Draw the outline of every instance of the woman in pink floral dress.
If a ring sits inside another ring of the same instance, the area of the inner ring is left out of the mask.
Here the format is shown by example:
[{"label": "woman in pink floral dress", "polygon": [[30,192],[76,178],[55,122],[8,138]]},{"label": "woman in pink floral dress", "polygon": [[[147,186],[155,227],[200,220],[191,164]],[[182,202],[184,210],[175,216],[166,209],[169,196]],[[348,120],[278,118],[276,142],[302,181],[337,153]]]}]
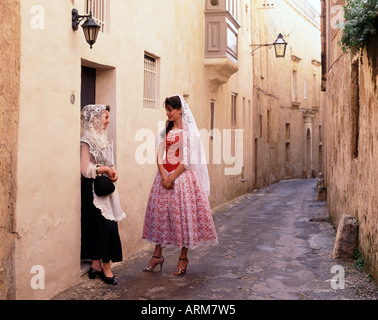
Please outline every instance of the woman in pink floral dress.
[{"label": "woman in pink floral dress", "polygon": [[188,249],[197,247],[202,245],[217,244],[218,240],[208,200],[209,192],[209,180],[202,142],[193,116],[185,100],[181,96],[177,95],[165,100],[166,113],[168,118],[166,127],[160,135],[158,141],[159,149],[157,158],[158,170],[151,189],[148,201],[144,223],[142,238],[156,245],[155,250],[148,266],[143,271],[151,271],[158,265],[162,268],[163,263],[162,248],[172,246],[182,248],[175,275],[183,275],[189,262],[187,256]]}]

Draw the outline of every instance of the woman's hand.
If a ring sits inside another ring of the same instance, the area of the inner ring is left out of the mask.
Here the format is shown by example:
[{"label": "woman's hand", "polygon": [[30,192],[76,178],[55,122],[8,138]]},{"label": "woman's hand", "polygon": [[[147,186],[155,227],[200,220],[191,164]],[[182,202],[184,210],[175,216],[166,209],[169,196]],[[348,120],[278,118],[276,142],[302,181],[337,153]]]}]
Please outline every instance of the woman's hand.
[{"label": "woman's hand", "polygon": [[109,175],[109,177],[112,182],[116,182],[118,180],[118,176],[117,172],[113,169],[112,168],[112,173],[113,174]]},{"label": "woman's hand", "polygon": [[116,182],[118,180],[118,176],[117,172],[114,168],[108,167],[107,173],[109,177],[109,178],[112,182]]},{"label": "woman's hand", "polygon": [[112,182],[116,182],[118,180],[118,176],[117,172],[113,168],[106,166],[102,166],[97,169],[97,173],[102,174],[107,174],[109,178]]},{"label": "woman's hand", "polygon": [[173,180],[169,177],[165,177],[167,176],[163,177],[162,178],[162,184],[165,189],[172,189],[173,187]]}]

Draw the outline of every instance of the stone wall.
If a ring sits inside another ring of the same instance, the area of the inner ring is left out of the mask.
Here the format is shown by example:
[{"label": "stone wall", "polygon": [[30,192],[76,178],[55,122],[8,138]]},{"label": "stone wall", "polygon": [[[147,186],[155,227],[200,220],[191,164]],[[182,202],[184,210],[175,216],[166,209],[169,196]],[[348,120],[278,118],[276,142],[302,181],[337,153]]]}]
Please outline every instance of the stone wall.
[{"label": "stone wall", "polygon": [[326,175],[328,210],[333,223],[336,228],[343,213],[357,217],[359,224],[359,249],[365,262],[365,269],[378,281],[378,198],[377,194],[378,184],[378,170],[376,163],[378,156],[378,111],[377,107],[378,95],[377,84],[378,70],[377,66],[378,48],[378,39],[377,35],[362,52],[362,59],[360,53],[353,53],[343,54],[340,47],[337,43],[341,37],[341,30],[332,30],[328,27],[327,43],[329,47],[327,58],[327,74],[326,95],[327,105],[324,113],[326,145]]},{"label": "stone wall", "polygon": [[[378,158],[378,92],[377,88],[378,68],[378,36],[376,35],[371,44],[365,51],[364,64],[361,69],[360,88],[360,127],[360,131],[358,174],[360,179],[359,184],[360,192],[358,192],[359,196],[360,245],[361,249],[366,265],[366,270],[373,273],[377,281],[378,279],[378,210],[378,168],[376,162]],[[376,22],[376,31],[378,27]]]},{"label": "stone wall", "polygon": [[18,0],[2,0],[0,3],[0,18],[1,22],[0,29],[0,45],[1,49],[0,54],[0,106],[1,110],[0,133],[0,244],[0,300],[7,299],[15,299],[15,294],[14,269],[13,265],[15,245],[15,238],[18,234],[14,232],[15,227],[14,223],[16,182],[15,184],[18,121],[20,80],[20,9]]}]

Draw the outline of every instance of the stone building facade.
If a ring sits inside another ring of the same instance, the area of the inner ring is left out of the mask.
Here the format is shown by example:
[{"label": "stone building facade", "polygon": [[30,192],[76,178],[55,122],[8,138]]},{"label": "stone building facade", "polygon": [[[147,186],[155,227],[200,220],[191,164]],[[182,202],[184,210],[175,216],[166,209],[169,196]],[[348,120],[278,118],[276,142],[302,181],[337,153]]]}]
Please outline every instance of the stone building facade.
[{"label": "stone building facade", "polygon": [[[377,85],[378,73],[377,61],[378,57],[378,38],[377,34],[361,52],[355,52],[343,53],[338,43],[341,39],[342,31],[337,25],[343,18],[340,7],[345,1],[327,0],[322,0],[322,42],[323,88],[325,96],[324,117],[326,154],[325,159],[325,177],[327,192],[327,203],[331,219],[337,229],[342,214],[348,214],[358,219],[359,226],[358,237],[359,243],[358,248],[365,263],[365,268],[377,281],[378,275],[378,181],[378,170],[376,164],[378,157],[378,111],[377,107],[378,95]],[[375,26],[378,31],[378,21]]]},{"label": "stone building facade", "polygon": [[[225,0],[183,1],[179,0],[97,1],[93,13],[102,28],[97,41],[90,50],[81,30],[73,31],[71,24],[71,12],[74,7],[82,14],[87,11],[85,0],[58,1],[42,0],[7,1],[1,3],[4,14],[3,39],[1,65],[10,68],[1,72],[2,79],[9,75],[9,81],[2,84],[6,93],[1,99],[2,116],[7,113],[6,121],[2,117],[1,137],[6,143],[1,145],[1,174],[2,190],[0,236],[5,242],[0,251],[0,292],[5,298],[28,299],[45,299],[78,282],[86,269],[80,258],[80,110],[87,103],[111,104],[110,136],[114,141],[120,200],[127,217],[118,224],[125,258],[146,247],[141,238],[146,203],[156,170],[155,143],[156,135],[166,118],[162,103],[166,97],[179,93],[188,101],[200,129],[208,156],[208,167],[211,185],[210,206],[214,208],[255,188],[283,179],[310,176],[319,171],[317,153],[320,144],[318,134],[320,105],[316,93],[318,60],[316,44],[291,36],[286,39],[290,44],[283,60],[267,56],[273,51],[258,51],[251,57],[251,44],[276,38],[278,31],[289,35],[293,26],[282,32],[275,23],[280,11],[290,15],[317,39],[317,27],[293,1],[277,1],[271,17],[258,13],[264,1],[248,0]],[[293,70],[297,70],[296,96],[291,86]],[[56,21],[67,22],[57,28]],[[308,56],[301,45],[310,50]]]},{"label": "stone building facade", "polygon": [[[252,137],[254,145],[254,155],[255,187],[261,187],[284,179],[314,177],[322,170],[323,141],[322,134],[322,112],[320,94],[321,73],[320,62],[320,15],[305,1],[265,1],[255,0],[252,7],[254,11],[252,16],[253,22],[252,49],[256,49],[253,53],[253,92],[254,132]],[[258,49],[257,44],[266,44],[273,43],[280,32],[288,43],[285,58],[276,58],[273,47],[263,47]]]}]

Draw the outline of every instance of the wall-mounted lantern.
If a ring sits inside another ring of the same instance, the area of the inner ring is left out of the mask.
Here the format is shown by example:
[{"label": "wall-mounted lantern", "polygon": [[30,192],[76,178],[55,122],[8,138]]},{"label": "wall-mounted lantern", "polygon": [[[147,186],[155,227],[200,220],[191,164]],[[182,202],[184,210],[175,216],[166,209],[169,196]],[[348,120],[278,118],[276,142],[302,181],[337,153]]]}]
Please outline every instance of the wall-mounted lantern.
[{"label": "wall-mounted lantern", "polygon": [[258,48],[253,49],[251,53],[252,55],[253,53],[253,52],[262,47],[268,46],[270,47],[273,45],[275,49],[275,54],[277,58],[283,58],[285,55],[287,43],[284,39],[282,34],[280,33],[274,43],[268,44],[263,44],[251,45],[252,47],[256,46]]},{"label": "wall-mounted lantern", "polygon": [[91,11],[89,15],[79,15],[77,9],[73,9],[72,12],[72,29],[77,32],[80,22],[85,18],[87,18],[85,22],[84,22],[82,26],[85,38],[91,49],[92,49],[92,45],[96,42],[99,31],[101,28],[92,17],[92,13]]},{"label": "wall-mounted lantern", "polygon": [[275,53],[277,58],[282,57],[282,59],[285,55],[287,43],[285,41],[281,33],[280,33],[277,38],[275,42],[273,44],[275,49]]}]

